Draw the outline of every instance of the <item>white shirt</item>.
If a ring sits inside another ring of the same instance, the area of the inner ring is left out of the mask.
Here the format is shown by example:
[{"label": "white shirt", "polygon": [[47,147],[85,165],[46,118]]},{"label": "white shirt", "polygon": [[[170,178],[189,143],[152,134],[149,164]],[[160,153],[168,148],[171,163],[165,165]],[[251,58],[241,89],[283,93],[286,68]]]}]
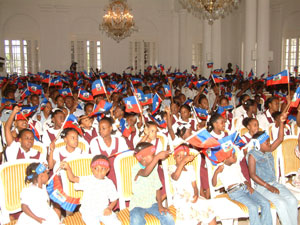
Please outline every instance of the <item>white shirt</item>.
[{"label": "white shirt", "polygon": [[[43,224],[52,225],[56,225],[60,224],[60,221],[57,215],[54,210],[50,207],[49,202],[49,197],[46,189],[44,185],[42,189],[37,186],[32,184],[27,187],[23,188],[23,189],[20,196],[21,198],[21,204],[24,204],[28,206],[32,212],[34,214],[39,217],[44,218],[46,221],[43,222]],[[24,213],[22,213],[19,218],[17,224],[20,225],[25,225],[29,224],[34,225],[38,225],[39,223]]]},{"label": "white shirt", "polygon": [[55,148],[54,151],[53,156],[53,160],[55,160],[54,171],[57,171],[58,167],[59,168],[61,161],[60,156],[64,157],[64,161],[65,160],[71,157],[76,157],[82,155],[82,151],[81,149],[77,147],[73,152],[68,152],[66,148],[66,146],[64,146],[60,148]]},{"label": "white shirt", "polygon": [[[273,124],[274,122],[274,120],[269,110],[267,110],[265,115],[265,113],[263,113],[257,116],[258,121],[259,123],[259,127],[266,131],[268,134],[269,132],[269,127],[271,124],[268,120],[267,118],[268,117],[271,118]],[[267,117],[265,116],[267,115]]]},{"label": "white shirt", "polygon": [[45,146],[49,147],[51,143],[51,142],[48,132],[51,134],[52,134],[56,137],[58,134],[60,130],[60,129],[55,130],[54,128],[50,128],[46,130],[45,129],[42,135],[42,141],[44,145]]},{"label": "white shirt", "polygon": [[113,135],[111,136],[112,140],[111,145],[109,146],[106,145],[102,137],[100,136],[93,138],[90,144],[91,148],[90,148],[92,156],[97,155],[101,154],[100,153],[99,144],[100,146],[102,151],[106,151],[109,156],[116,147],[116,139],[118,139],[118,147],[117,152],[121,152],[129,149],[124,138],[115,136],[116,135]]},{"label": "white shirt", "polygon": [[237,162],[233,164],[230,166],[228,166],[224,164],[224,168],[222,172],[218,174],[218,177],[224,186],[226,190],[227,190],[230,185],[244,183],[246,180],[243,175],[241,171],[240,163],[238,159]]},{"label": "white shirt", "polygon": [[115,186],[111,180],[106,177],[103,179],[98,179],[92,175],[88,176],[82,177],[79,178],[79,183],[74,185],[76,190],[83,190],[83,196],[81,200],[81,204],[80,213],[87,215],[98,215],[102,213],[104,209],[108,207],[109,201],[112,202],[118,199],[118,194]]},{"label": "white shirt", "polygon": [[232,111],[233,115],[233,118],[238,118],[243,115],[246,114],[246,111],[242,105],[236,108]]},{"label": "white shirt", "polygon": [[[22,148],[20,142],[13,141],[10,146],[9,145],[6,149],[6,154],[7,160],[8,162],[12,162],[16,160],[20,148],[21,153],[23,153],[25,159],[30,159],[38,154],[38,151],[32,148],[27,152]],[[43,153],[42,154],[41,152],[38,160],[42,162],[46,162],[46,151],[47,150],[43,149]],[[42,145],[39,146],[43,147]]]}]

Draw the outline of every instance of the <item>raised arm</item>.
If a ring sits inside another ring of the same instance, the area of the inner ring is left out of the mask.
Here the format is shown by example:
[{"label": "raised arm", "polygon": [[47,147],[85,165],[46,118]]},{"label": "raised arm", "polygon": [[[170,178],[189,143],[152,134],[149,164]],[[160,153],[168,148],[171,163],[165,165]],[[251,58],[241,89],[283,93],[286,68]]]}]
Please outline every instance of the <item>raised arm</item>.
[{"label": "raised arm", "polygon": [[273,151],[277,149],[277,148],[282,142],[284,138],[284,125],[285,127],[284,123],[287,117],[288,113],[286,112],[285,112],[281,114],[280,119],[280,124],[278,134],[278,138],[272,143],[271,147],[271,151]]},{"label": "raised arm", "polygon": [[220,165],[215,171],[212,179],[212,185],[215,187],[217,184],[217,178],[218,174],[222,172],[224,168],[224,165]]},{"label": "raised arm", "polygon": [[167,128],[172,140],[176,139],[175,138],[175,134],[172,127],[172,121],[171,117],[170,108],[168,107],[165,108],[166,114],[167,115],[166,118]]},{"label": "raised arm", "polygon": [[60,168],[65,169],[67,174],[67,176],[69,180],[70,181],[74,183],[79,183],[79,177],[74,175],[72,171],[72,170],[67,162],[63,161],[62,161],[60,165]]},{"label": "raised arm", "polygon": [[17,106],[15,106],[4,127],[5,133],[5,135],[7,146],[10,146],[14,140],[15,139],[12,134],[11,130],[12,126],[15,116],[21,109],[21,107]]},{"label": "raised arm", "polygon": [[174,171],[171,175],[171,178],[176,181],[178,180],[185,165],[189,162],[193,161],[195,157],[191,155],[187,155],[189,156],[185,156],[184,158],[177,167],[175,171],[175,173]]}]

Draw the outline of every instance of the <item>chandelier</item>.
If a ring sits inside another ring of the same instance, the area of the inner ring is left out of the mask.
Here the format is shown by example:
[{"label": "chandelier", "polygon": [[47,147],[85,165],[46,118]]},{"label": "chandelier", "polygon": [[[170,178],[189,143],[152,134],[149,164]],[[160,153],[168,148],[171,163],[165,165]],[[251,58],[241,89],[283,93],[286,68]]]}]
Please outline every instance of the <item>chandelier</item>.
[{"label": "chandelier", "polygon": [[179,0],[183,7],[186,9],[195,16],[201,19],[201,18],[206,19],[208,20],[209,24],[213,24],[214,20],[225,17],[225,15],[229,14],[233,9],[237,8],[238,4],[239,4],[240,0]]},{"label": "chandelier", "polygon": [[99,29],[106,32],[108,36],[112,38],[119,43],[121,40],[125,38],[130,36],[133,32],[138,30],[133,19],[133,17],[130,13],[131,9],[128,6],[126,0],[110,0],[110,2],[105,11],[106,13],[103,17],[103,19],[102,24],[99,25]]}]

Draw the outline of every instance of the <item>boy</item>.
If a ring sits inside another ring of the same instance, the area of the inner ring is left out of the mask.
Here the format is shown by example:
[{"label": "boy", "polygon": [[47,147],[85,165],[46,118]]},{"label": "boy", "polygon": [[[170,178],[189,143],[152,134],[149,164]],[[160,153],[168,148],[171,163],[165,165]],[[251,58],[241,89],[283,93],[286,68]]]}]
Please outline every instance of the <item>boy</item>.
[{"label": "boy", "polygon": [[167,209],[162,206],[161,193],[160,189],[162,185],[159,178],[157,170],[157,165],[158,161],[167,158],[170,152],[163,151],[155,155],[156,148],[150,143],[145,142],[141,142],[136,146],[135,151],[135,156],[139,163],[135,165],[132,169],[132,180],[133,178],[132,187],[133,197],[131,198],[129,210],[130,210],[130,225],[141,225],[146,224],[144,217],[146,213],[153,215],[159,219],[162,225],[173,225],[174,221],[171,215],[167,213]]},{"label": "boy", "polygon": [[[224,160],[224,164],[220,165],[215,171],[214,175],[212,179],[212,185],[216,187],[217,180],[218,175],[227,192],[230,198],[240,202],[248,207],[249,215],[250,225],[272,225],[272,220],[270,208],[270,203],[263,196],[253,189],[249,183],[242,174],[240,164],[237,160],[235,153],[233,152],[231,156]],[[261,209],[261,219],[259,216],[258,210],[259,206]]]},{"label": "boy", "polygon": [[77,189],[83,190],[83,198],[82,196],[80,211],[82,215],[82,218],[87,225],[99,225],[99,222],[103,222],[104,224],[108,224],[121,225],[121,223],[118,219],[115,213],[112,212],[112,209],[116,206],[118,197],[116,189],[112,181],[105,176],[110,170],[108,158],[103,155],[97,155],[93,157],[91,164],[91,168],[93,175],[82,177],[75,176],[67,162],[61,162],[61,168],[66,170],[68,178],[71,182],[78,183],[79,187]]}]

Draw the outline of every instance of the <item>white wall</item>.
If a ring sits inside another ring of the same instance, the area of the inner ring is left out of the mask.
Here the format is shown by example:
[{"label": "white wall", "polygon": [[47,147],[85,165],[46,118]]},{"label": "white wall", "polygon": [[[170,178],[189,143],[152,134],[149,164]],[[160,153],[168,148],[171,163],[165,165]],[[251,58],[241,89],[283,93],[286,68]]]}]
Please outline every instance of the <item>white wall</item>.
[{"label": "white wall", "polygon": [[[107,72],[122,72],[129,64],[129,42],[133,40],[148,40],[157,42],[157,62],[163,64],[167,67],[177,68],[181,65],[181,70],[190,69],[192,62],[192,43],[204,43],[203,22],[188,13],[182,17],[178,16],[182,10],[178,0],[128,0],[139,31],[118,44],[104,34],[100,32],[98,28],[104,14],[104,6],[108,5],[108,0],[59,0],[0,0],[0,55],[4,56],[3,39],[38,39],[40,44],[40,72],[46,69],[55,70],[53,69],[64,70],[69,68],[71,61],[70,40],[76,38],[95,38],[102,41],[102,59],[103,69]],[[296,34],[300,35],[300,0],[271,0],[270,41],[270,49],[273,53],[274,58],[270,65],[270,72],[275,73],[281,69],[281,55],[282,41],[285,36]],[[213,55],[220,56],[218,64],[226,70],[228,61],[241,66],[241,50],[244,40],[245,8],[243,0],[238,9],[221,20],[220,27],[218,33],[213,28],[213,32],[218,34],[212,38],[212,44],[217,43],[217,47],[212,45]],[[180,18],[184,18],[184,22],[180,23]]]}]

